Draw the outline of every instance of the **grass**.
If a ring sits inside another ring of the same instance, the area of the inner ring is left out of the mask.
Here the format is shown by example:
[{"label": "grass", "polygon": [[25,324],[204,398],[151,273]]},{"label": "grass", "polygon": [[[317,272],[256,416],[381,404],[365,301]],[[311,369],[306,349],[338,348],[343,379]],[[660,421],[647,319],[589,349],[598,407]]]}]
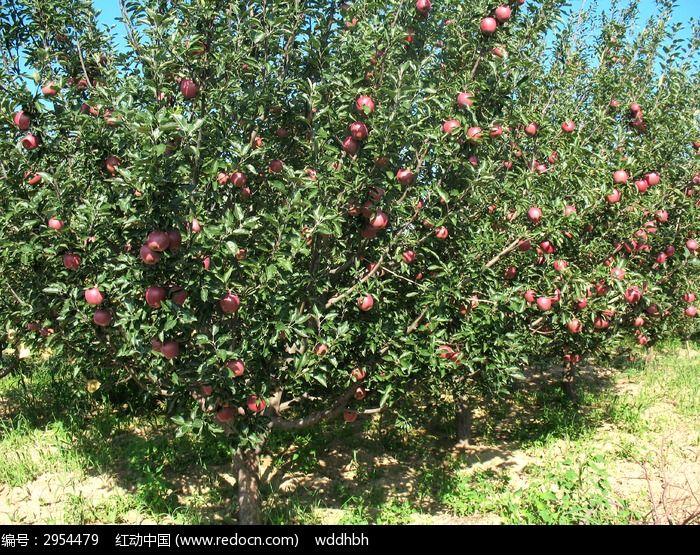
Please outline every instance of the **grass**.
[{"label": "grass", "polygon": [[[457,450],[448,436],[451,423],[437,418],[429,427],[402,431],[372,421],[350,425],[331,423],[301,435],[276,434],[268,446],[272,456],[265,461],[265,516],[269,523],[405,524],[438,522],[567,523],[630,523],[649,521],[650,503],[644,481],[625,479],[644,465],[659,465],[659,444],[674,436],[663,464],[685,467],[682,452],[700,446],[697,420],[700,415],[700,356],[687,356],[682,346],[674,346],[647,361],[614,373],[583,375],[578,382],[580,402],[574,406],[546,377],[522,387],[506,399],[482,405],[475,418],[476,446]],[[13,377],[0,382],[0,522],[126,523],[130,522],[235,523],[235,488],[227,447],[212,437],[176,436],[174,426],[144,401],[129,404],[110,402],[107,397],[78,391],[68,376],[58,376],[44,365],[27,378]],[[21,496],[23,491],[39,490],[46,485],[57,497],[42,508]],[[124,399],[134,398],[127,390]]]}]

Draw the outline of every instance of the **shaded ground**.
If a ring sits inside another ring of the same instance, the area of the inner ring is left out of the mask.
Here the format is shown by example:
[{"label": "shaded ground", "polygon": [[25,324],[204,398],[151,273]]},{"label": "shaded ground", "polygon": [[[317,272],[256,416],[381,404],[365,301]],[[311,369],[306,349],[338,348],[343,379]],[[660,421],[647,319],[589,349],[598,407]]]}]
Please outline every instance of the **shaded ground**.
[{"label": "shaded ground", "polygon": [[[272,445],[274,455],[262,461],[266,495],[265,515],[272,522],[327,523],[555,523],[697,522],[700,517],[700,361],[697,351],[678,349],[621,372],[584,368],[578,379],[580,405],[572,407],[558,387],[559,371],[534,372],[512,396],[481,408],[475,416],[476,445],[456,446],[449,438],[450,424],[436,417],[429,427],[399,431],[374,421],[351,425],[335,424],[302,436],[277,436]],[[0,389],[0,523],[172,522],[193,523],[235,523],[235,484],[225,447],[208,438],[177,437],[168,422],[83,398],[75,415],[65,413],[70,384],[64,390],[40,373],[25,385],[6,379]]]}]

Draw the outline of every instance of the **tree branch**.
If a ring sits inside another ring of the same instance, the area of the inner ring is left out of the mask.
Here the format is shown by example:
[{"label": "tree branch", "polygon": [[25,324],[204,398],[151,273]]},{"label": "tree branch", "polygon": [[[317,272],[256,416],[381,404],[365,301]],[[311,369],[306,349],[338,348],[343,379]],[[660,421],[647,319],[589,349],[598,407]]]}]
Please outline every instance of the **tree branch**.
[{"label": "tree branch", "polygon": [[485,265],[484,269],[490,268],[498,262],[502,257],[506,255],[512,251],[517,247],[521,240],[521,238],[518,238],[515,240],[493,258]]},{"label": "tree branch", "polygon": [[286,419],[276,416],[272,416],[270,422],[271,428],[277,428],[287,430],[304,429],[312,426],[320,422],[334,417],[340,414],[345,408],[347,404],[353,397],[357,389],[362,382],[357,381],[351,384],[332,406],[324,410],[309,414],[307,416],[295,419]]}]

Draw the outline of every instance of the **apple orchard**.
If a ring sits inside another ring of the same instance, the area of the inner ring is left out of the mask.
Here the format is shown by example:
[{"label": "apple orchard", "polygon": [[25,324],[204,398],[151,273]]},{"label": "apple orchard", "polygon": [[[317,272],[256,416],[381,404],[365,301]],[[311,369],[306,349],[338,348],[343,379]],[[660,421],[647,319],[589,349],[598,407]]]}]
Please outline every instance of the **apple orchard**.
[{"label": "apple orchard", "polygon": [[3,373],[22,370],[19,345],[63,362],[79,393],[88,379],[101,382],[100,396],[128,384],[129,395],[149,397],[186,432],[219,434],[230,445],[239,480],[238,518],[245,524],[259,521],[258,458],[270,433],[308,428],[325,420],[352,422],[398,414],[417,403],[452,407],[458,438],[468,439],[472,409],[486,396],[504,395],[530,364],[561,366],[565,391],[574,399],[576,367],[645,348],[666,337],[686,338],[698,330],[700,211],[700,83],[697,28],[689,40],[678,40],[667,9],[640,28],[634,4],[604,15],[569,13],[563,1],[409,0],[184,1],[144,0],[121,3],[125,34],[118,48],[116,33],[99,25],[90,4],[79,0],[24,0],[1,5],[0,131],[0,307],[3,350]]}]

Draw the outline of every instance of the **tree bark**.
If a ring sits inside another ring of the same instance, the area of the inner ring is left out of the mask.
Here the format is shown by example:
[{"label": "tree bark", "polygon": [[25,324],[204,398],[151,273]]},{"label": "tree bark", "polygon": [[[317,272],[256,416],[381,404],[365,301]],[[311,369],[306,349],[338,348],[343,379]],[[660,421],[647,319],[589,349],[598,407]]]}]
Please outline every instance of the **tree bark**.
[{"label": "tree bark", "polygon": [[575,388],[575,371],[573,365],[567,364],[564,368],[562,382],[562,387],[564,392],[571,402],[576,403],[578,399]]},{"label": "tree bark", "polygon": [[259,488],[259,482],[260,478],[259,469],[259,450],[253,449],[237,450],[233,457],[234,467],[237,473],[238,496],[239,510],[238,521],[240,525],[255,525],[262,524],[261,505],[261,498]]},{"label": "tree bark", "polygon": [[456,431],[458,443],[471,444],[472,434],[472,428],[473,414],[471,404],[465,399],[461,399],[457,401],[455,409]]}]

